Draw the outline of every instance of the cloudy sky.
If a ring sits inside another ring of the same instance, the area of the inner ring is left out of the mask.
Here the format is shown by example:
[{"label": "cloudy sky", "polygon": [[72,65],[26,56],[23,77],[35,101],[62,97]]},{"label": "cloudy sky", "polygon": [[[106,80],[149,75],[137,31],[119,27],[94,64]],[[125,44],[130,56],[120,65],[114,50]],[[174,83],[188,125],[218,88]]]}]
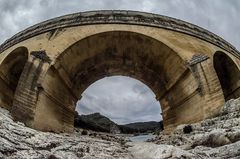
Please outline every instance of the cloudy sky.
[{"label": "cloudy sky", "polygon": [[[47,19],[66,14],[83,11],[107,9],[116,9],[133,10],[149,12],[165,15],[187,21],[203,27],[220,36],[231,43],[240,51],[240,0],[68,0],[0,0],[0,44],[2,42],[16,33],[32,25]],[[78,104],[78,108],[83,113],[89,113],[97,110],[110,117],[115,121],[119,123],[124,123],[148,120],[159,120],[159,104],[155,99],[154,94],[143,84],[133,79],[120,77],[114,77],[112,78],[106,78],[96,82],[92,85],[84,92],[82,100]]]},{"label": "cloudy sky", "polygon": [[143,121],[147,121],[151,120],[158,121],[160,120],[160,106],[158,101],[156,101],[154,93],[147,86],[141,82],[135,79],[129,77],[119,76],[113,76],[111,77],[106,77],[93,83],[82,95],[84,97],[78,103],[77,110],[82,113],[87,114],[96,111],[110,118],[114,121],[118,123],[123,124],[131,122]]}]

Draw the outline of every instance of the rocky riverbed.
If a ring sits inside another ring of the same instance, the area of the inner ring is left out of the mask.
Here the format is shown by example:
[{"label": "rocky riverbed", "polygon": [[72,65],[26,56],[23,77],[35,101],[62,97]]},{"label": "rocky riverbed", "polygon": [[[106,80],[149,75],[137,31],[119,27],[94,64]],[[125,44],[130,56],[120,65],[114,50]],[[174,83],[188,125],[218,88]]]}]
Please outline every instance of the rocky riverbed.
[{"label": "rocky riverbed", "polygon": [[[157,136],[158,137],[150,141],[156,144],[154,146],[151,142],[149,147],[143,148],[143,145],[138,146],[132,151],[137,152],[135,149],[139,149],[138,153],[135,155],[141,155],[140,149],[145,149],[144,151],[152,152],[147,154],[156,154],[156,156],[160,156],[162,157],[146,156],[146,158],[186,158],[203,159],[207,158],[220,159],[230,159],[228,158],[236,159],[240,159],[240,99],[228,101],[224,106],[219,116],[214,118],[205,120],[201,122],[189,125],[180,125],[169,135],[162,133]],[[142,153],[146,155],[143,151]]]},{"label": "rocky riverbed", "polygon": [[72,134],[59,134],[42,132],[34,130],[30,128],[26,127],[21,123],[13,121],[8,111],[0,108],[0,159],[10,158],[17,159],[22,158],[26,159],[29,158],[41,159],[45,158],[52,159],[68,158],[71,159],[84,158],[88,159],[93,158],[109,159],[116,158],[130,158],[129,152],[124,145],[124,141],[119,138],[107,135],[101,134],[94,134],[82,135],[82,133],[78,131]]},{"label": "rocky riverbed", "polygon": [[83,133],[81,129],[76,129],[74,133],[70,134],[61,134],[42,132],[26,127],[23,123],[13,121],[11,116],[8,111],[0,108],[0,158],[31,158],[38,159],[46,158],[51,159],[80,158],[91,159],[95,158],[104,159],[120,158],[125,159],[159,159],[163,158],[203,159],[207,158],[220,159],[225,158],[240,159],[240,99],[231,100],[226,103],[220,115],[214,118],[205,120],[201,122],[189,125],[180,125],[170,134],[161,133],[154,139],[148,142],[126,142],[123,138],[108,134],[91,132]]}]

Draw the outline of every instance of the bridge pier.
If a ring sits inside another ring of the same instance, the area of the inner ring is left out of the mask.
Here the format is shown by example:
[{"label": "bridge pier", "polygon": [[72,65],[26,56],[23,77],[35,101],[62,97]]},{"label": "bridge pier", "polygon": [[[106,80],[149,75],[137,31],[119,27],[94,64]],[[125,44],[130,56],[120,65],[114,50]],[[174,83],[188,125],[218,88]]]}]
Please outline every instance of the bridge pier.
[{"label": "bridge pier", "polygon": [[33,127],[33,124],[35,115],[35,111],[36,103],[38,99],[38,94],[41,88],[41,81],[45,73],[45,71],[49,66],[51,61],[48,57],[44,51],[34,51],[33,53],[32,51],[28,60],[25,65],[19,80],[14,96],[13,104],[11,112],[15,120],[17,120],[23,122],[28,126]]},{"label": "bridge pier", "polygon": [[224,99],[223,94],[219,80],[214,69],[212,59],[203,55],[201,55],[197,54],[199,55],[194,55],[192,59],[189,63],[189,65],[195,77],[198,82],[199,88],[198,90],[202,97],[206,102],[205,104],[201,106],[202,112],[202,117],[200,118],[207,118],[217,116],[221,109],[221,107],[218,107],[224,104]]}]

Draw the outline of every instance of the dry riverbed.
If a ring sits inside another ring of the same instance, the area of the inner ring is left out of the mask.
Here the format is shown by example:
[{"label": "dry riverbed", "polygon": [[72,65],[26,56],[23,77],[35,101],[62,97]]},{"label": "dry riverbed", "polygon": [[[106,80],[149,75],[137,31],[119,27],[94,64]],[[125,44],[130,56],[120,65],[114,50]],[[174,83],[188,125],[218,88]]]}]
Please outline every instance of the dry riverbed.
[{"label": "dry riverbed", "polygon": [[164,158],[203,159],[207,158],[220,159],[225,158],[240,159],[240,99],[232,100],[226,103],[221,114],[216,118],[205,120],[201,122],[189,125],[180,125],[170,134],[166,134],[162,133],[150,142],[128,142],[124,138],[108,134],[91,132],[89,131],[86,135],[82,135],[82,130],[76,129],[74,133],[70,134],[61,134],[42,132],[26,127],[23,123],[13,121],[8,111],[0,108],[0,158],[4,159],[11,158],[15,159],[28,158],[40,159],[44,158],[55,159],[63,159],[67,158],[72,159],[78,158],[93,159],[97,158],[102,159],[110,159],[114,158],[129,159],[166,159]]},{"label": "dry riverbed", "polygon": [[18,122],[14,122],[8,111],[0,108],[0,158],[12,158],[16,159],[23,158],[38,158],[40,159],[45,158],[54,159],[67,158],[71,159],[84,158],[88,159],[95,158],[107,159],[118,158],[130,158],[129,153],[127,149],[124,145],[124,141],[118,138],[100,134],[89,136],[91,134],[85,135],[81,135],[81,132],[76,132],[72,134],[61,134],[42,132],[29,128]]}]

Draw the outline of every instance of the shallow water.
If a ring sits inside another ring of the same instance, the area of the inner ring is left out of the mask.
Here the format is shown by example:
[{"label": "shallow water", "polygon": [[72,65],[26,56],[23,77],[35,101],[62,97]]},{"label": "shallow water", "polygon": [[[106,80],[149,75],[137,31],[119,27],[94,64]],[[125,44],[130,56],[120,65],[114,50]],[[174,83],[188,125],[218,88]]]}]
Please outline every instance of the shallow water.
[{"label": "shallow water", "polygon": [[146,135],[142,135],[129,137],[129,140],[133,142],[143,142],[148,140],[149,139],[155,138],[157,136],[152,134],[148,134]]}]

